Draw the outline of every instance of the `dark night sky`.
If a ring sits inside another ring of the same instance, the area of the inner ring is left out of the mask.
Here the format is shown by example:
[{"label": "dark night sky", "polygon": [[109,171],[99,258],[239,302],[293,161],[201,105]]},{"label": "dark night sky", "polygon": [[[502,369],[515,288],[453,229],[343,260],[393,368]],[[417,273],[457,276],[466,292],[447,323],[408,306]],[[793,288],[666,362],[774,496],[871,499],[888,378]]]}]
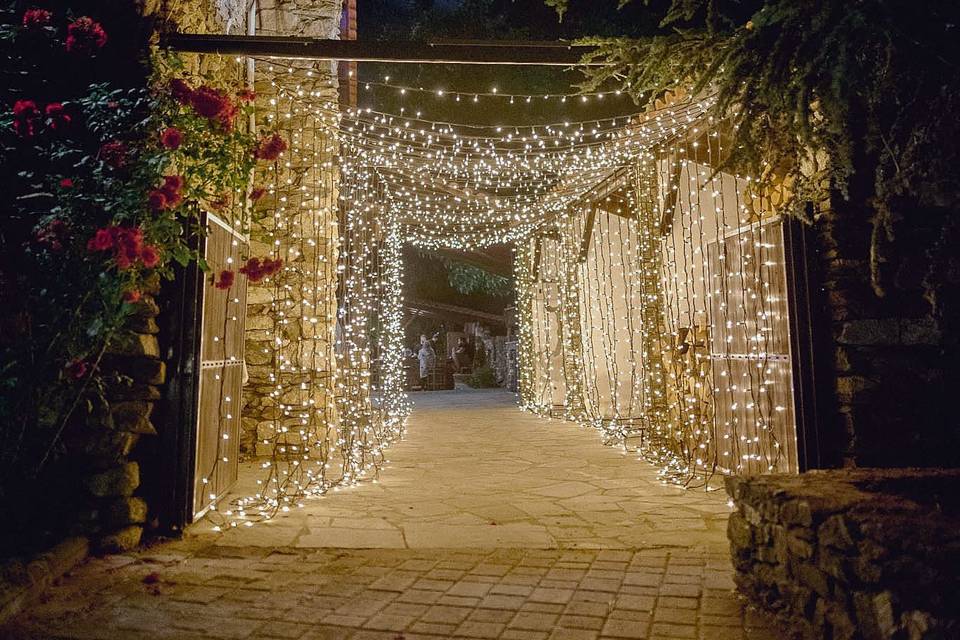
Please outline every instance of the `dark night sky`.
[{"label": "dark night sky", "polygon": [[[632,35],[655,32],[666,2],[636,0],[622,10],[617,10],[618,0],[572,0],[570,10],[561,23],[554,10],[539,0],[358,0],[358,39],[363,40],[433,40],[450,39],[473,40],[548,40],[571,39],[592,35]],[[449,97],[440,98],[433,94],[407,94],[401,98],[395,90],[373,87],[366,91],[361,84],[359,105],[397,114],[402,105],[408,113],[419,110],[425,119],[496,125],[544,123],[596,119],[631,113],[638,110],[628,97],[621,96],[598,103],[535,101],[531,104],[483,101],[454,103]],[[576,92],[574,85],[583,79],[579,72],[556,67],[392,64],[360,64],[359,77],[362,81],[382,81],[389,75],[390,83],[449,91],[488,91],[494,86],[502,93],[531,94]]]}]

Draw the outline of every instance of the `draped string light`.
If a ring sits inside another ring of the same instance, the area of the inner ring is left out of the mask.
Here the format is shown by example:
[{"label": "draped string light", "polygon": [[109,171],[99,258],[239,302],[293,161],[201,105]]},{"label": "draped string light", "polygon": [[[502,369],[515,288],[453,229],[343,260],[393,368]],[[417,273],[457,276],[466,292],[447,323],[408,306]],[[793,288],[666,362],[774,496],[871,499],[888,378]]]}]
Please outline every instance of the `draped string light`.
[{"label": "draped string light", "polygon": [[[292,292],[279,277],[271,313],[277,431],[260,443],[272,452],[257,494],[237,502],[226,514],[229,525],[247,524],[303,504],[303,500],[374,478],[386,459],[386,447],[402,435],[409,410],[402,373],[402,246],[476,248],[499,243],[514,243],[520,344],[518,381],[522,408],[599,429],[607,442],[625,445],[662,467],[664,481],[692,484],[715,473],[787,469],[796,456],[782,445],[791,439],[789,360],[783,337],[787,311],[778,280],[782,278],[782,249],[776,238],[776,219],[748,200],[749,182],[714,170],[723,158],[717,126],[707,116],[713,98],[689,100],[628,117],[534,125],[473,125],[425,120],[422,115],[339,108],[329,92],[328,68],[267,65],[271,94],[266,121],[287,134],[291,146],[268,186],[273,212],[272,247],[308,286]],[[298,335],[295,359],[284,356],[293,323],[324,325],[307,339]],[[305,251],[313,242],[339,236],[333,252]],[[313,256],[315,267],[295,266],[305,253]],[[620,185],[601,196],[596,189],[606,184]]]},{"label": "draped string light", "polygon": [[[234,497],[222,505],[223,498],[211,493],[206,511],[216,530],[252,525],[305,505],[305,499],[348,488],[375,476],[386,460],[385,448],[401,435],[408,406],[393,372],[399,363],[398,320],[384,322],[386,331],[372,331],[372,319],[397,317],[402,308],[398,290],[402,269],[396,224],[385,235],[376,212],[363,204],[376,198],[376,186],[357,180],[341,181],[338,113],[333,70],[321,63],[311,70],[310,100],[292,99],[281,89],[289,84],[281,68],[263,68],[258,111],[261,128],[279,132],[289,147],[270,168],[258,170],[255,182],[264,191],[251,225],[251,242],[258,252],[285,261],[281,272],[256,291],[251,303],[266,307],[261,317],[248,319],[247,345],[260,352],[250,356],[251,383],[243,391],[266,409],[267,420],[256,425],[257,488],[254,494]],[[379,358],[386,362],[386,384],[377,386],[370,378]],[[386,385],[393,393],[380,391]]]},{"label": "draped string light", "polygon": [[[555,219],[584,192],[604,176],[650,146],[676,135],[701,118],[713,102],[709,98],[658,112],[587,122],[564,122],[535,126],[477,126],[421,120],[413,114],[390,114],[367,109],[349,109],[343,115],[343,122],[335,132],[343,149],[341,175],[361,181],[380,181],[407,241],[423,246],[451,246],[461,248],[519,240],[548,219]],[[317,105],[309,85],[313,70],[289,66],[285,72],[295,80],[278,87],[278,98],[304,102],[314,99],[313,109],[325,110],[333,105]]]},{"label": "draped string light", "polygon": [[[779,217],[750,193],[750,181],[717,171],[724,156],[716,126],[709,133],[693,128],[681,138],[637,159],[616,195],[582,200],[554,230],[529,241],[518,255],[517,276],[522,342],[520,384],[522,406],[545,415],[562,416],[600,429],[608,442],[635,443],[641,456],[661,466],[663,481],[707,486],[713,474],[796,470],[796,441],[793,421],[783,254]],[[572,305],[571,292],[580,299]]]}]

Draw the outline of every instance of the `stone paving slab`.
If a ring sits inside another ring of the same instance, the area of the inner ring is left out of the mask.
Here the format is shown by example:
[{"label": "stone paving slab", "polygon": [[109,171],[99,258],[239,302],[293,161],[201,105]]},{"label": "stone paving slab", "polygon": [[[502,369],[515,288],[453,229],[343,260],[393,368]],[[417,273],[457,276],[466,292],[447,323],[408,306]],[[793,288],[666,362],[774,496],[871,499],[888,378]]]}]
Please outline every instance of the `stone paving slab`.
[{"label": "stone paving slab", "polygon": [[194,541],[173,542],[133,555],[125,565],[108,559],[93,559],[54,588],[48,599],[0,631],[0,637],[21,640],[52,638],[84,640],[258,638],[318,639],[325,638],[403,640],[451,638],[564,639],[632,638],[771,639],[777,635],[767,618],[746,608],[734,591],[726,554],[662,548],[630,551],[533,549],[328,550],[245,548],[227,548]]},{"label": "stone paving slab", "polygon": [[[725,527],[730,510],[723,491],[686,490],[659,482],[656,468],[619,448],[602,445],[598,431],[563,421],[544,419],[517,409],[515,395],[501,390],[446,391],[411,394],[415,404],[405,439],[388,450],[389,461],[375,484],[370,482],[305,501],[305,506],[266,525],[232,530],[214,540],[222,546],[290,546],[306,548],[632,548],[658,546],[726,550]],[[251,464],[242,468],[239,496],[254,492],[260,466]],[[191,530],[192,535],[207,536],[211,525],[202,522]]]},{"label": "stone paving slab", "polygon": [[414,640],[447,638],[523,640],[658,639],[747,640],[776,638],[768,619],[746,608],[734,592],[724,527],[730,510],[721,496],[661,485],[655,469],[615,448],[602,446],[595,431],[518,412],[510,393],[420,393],[407,438],[389,451],[391,462],[375,484],[371,483],[306,502],[306,507],[266,523],[213,536],[208,523],[197,524],[183,540],[163,543],[137,553],[91,560],[54,587],[46,599],[0,630],[1,639],[148,640],[282,638],[299,640],[340,639]]}]

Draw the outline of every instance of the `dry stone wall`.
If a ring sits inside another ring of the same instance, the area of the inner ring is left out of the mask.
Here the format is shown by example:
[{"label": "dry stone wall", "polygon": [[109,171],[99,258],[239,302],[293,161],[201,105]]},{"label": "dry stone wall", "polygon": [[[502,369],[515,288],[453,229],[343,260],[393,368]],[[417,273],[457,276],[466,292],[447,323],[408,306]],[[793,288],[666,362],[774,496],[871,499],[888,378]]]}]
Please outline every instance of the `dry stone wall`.
[{"label": "dry stone wall", "polygon": [[[960,255],[954,250],[960,236],[956,213],[960,206],[956,190],[930,184],[921,197],[896,203],[895,222],[889,229],[873,225],[879,214],[870,201],[874,188],[872,171],[853,176],[848,196],[835,195],[818,209],[814,226],[823,298],[813,303],[825,310],[828,335],[822,348],[831,352],[824,367],[835,374],[830,390],[837,420],[821,433],[824,466],[850,465],[883,467],[960,465],[960,435],[952,406],[960,375],[956,362],[960,354]],[[829,176],[821,168],[822,192],[829,192]]]},{"label": "dry stone wall", "polygon": [[[280,257],[286,266],[278,276],[249,285],[245,351],[249,380],[244,389],[241,450],[248,454],[270,455],[283,430],[302,429],[307,422],[314,431],[333,422],[334,329],[336,314],[336,271],[338,244],[338,144],[333,134],[337,123],[338,85],[335,63],[298,61],[294,70],[284,63],[257,62],[255,72],[259,130],[280,132],[290,147],[277,163],[260,163],[255,178],[255,186],[266,190],[266,195],[256,204],[250,230],[250,255]],[[258,16],[257,34],[335,38],[339,35],[340,7],[339,1],[261,0]]]},{"label": "dry stone wall", "polygon": [[960,597],[955,580],[960,573],[960,471],[862,469],[813,472],[800,475],[779,475],[726,478],[726,487],[737,508],[729,518],[728,532],[738,588],[757,604],[782,615],[802,638],[839,640],[924,639],[960,637]]},{"label": "dry stone wall", "polygon": [[155,300],[160,281],[154,278],[129,321],[126,331],[111,341],[100,364],[107,377],[120,380],[105,389],[110,408],[90,415],[84,424],[75,425],[63,438],[67,456],[77,471],[77,482],[65,507],[78,514],[74,533],[89,536],[97,550],[118,551],[129,549],[139,544],[148,515],[147,502],[137,494],[141,484],[140,465],[137,458],[142,449],[135,449],[140,439],[156,437],[157,431],[151,417],[166,377],[165,363],[160,359],[157,317],[159,309]]}]

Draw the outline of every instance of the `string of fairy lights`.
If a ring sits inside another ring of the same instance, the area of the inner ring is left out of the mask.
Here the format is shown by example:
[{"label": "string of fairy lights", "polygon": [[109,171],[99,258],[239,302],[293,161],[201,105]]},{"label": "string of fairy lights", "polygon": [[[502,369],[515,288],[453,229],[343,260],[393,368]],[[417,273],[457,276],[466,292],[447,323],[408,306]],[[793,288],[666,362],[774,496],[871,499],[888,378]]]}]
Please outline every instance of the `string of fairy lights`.
[{"label": "string of fairy lights", "polygon": [[479,102],[481,98],[497,98],[509,104],[527,103],[532,104],[536,102],[551,101],[562,104],[592,104],[605,99],[627,99],[627,93],[620,89],[604,91],[573,93],[513,93],[501,91],[495,86],[479,91],[460,91],[441,88],[427,88],[422,86],[395,84],[389,76],[383,76],[382,81],[365,81],[360,83],[365,91],[374,93],[385,90],[397,97],[409,95],[426,95],[440,99],[448,98],[456,102]]},{"label": "string of fairy lights", "polygon": [[[226,509],[215,496],[209,505],[219,528],[249,525],[304,504],[304,499],[376,479],[387,458],[386,448],[403,435],[410,408],[403,377],[403,245],[468,249],[509,242],[516,247],[515,272],[519,318],[519,393],[521,408],[597,428],[608,443],[624,446],[660,466],[664,481],[705,486],[714,474],[795,469],[782,261],[777,216],[750,197],[750,181],[715,170],[726,156],[721,144],[722,125],[709,117],[713,97],[687,99],[626,116],[531,125],[482,125],[431,120],[418,111],[394,113],[337,106],[334,73],[327,62],[284,64],[261,59],[258,106],[264,127],[282,132],[290,147],[260,180],[266,189],[265,216],[253,234],[285,267],[270,283],[266,328],[255,329],[273,369],[255,388],[275,410],[256,430],[263,474],[253,495],[233,500]],[[433,90],[452,100],[571,100],[574,96]],[[369,87],[404,93],[429,90],[390,84],[388,78]],[[620,97],[619,91],[585,95],[589,101]]]},{"label": "string of fairy lights", "polygon": [[[714,170],[722,158],[719,134],[707,131],[656,149],[632,167],[633,177],[617,196],[585,203],[561,225],[530,240],[517,264],[521,331],[521,396],[525,407],[543,415],[560,416],[599,428],[609,442],[626,443],[639,440],[639,454],[661,466],[664,481],[707,487],[715,474],[796,470],[782,244],[778,217],[748,197],[749,181]],[[579,303],[571,303],[569,291],[578,292]]]}]

